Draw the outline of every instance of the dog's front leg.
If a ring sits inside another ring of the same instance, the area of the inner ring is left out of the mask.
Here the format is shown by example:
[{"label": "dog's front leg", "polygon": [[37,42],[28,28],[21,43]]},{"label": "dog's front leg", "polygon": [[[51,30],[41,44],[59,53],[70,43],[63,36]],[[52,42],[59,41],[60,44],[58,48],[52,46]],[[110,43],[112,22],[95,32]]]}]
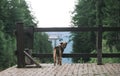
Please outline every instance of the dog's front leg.
[{"label": "dog's front leg", "polygon": [[53,55],[54,63],[54,67],[56,64],[56,49],[54,49],[53,51]]}]

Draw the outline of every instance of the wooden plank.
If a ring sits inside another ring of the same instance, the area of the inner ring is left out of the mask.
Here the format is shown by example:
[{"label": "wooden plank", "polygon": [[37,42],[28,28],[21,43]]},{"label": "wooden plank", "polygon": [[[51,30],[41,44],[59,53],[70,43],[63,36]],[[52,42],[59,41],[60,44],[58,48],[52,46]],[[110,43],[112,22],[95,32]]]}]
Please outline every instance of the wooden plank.
[{"label": "wooden plank", "polygon": [[120,27],[104,27],[102,28],[104,33],[105,30],[106,31],[120,31]]},{"label": "wooden plank", "polygon": [[[93,54],[85,53],[71,53],[73,54],[68,53],[64,53],[63,56],[63,58],[68,57],[66,58],[73,57],[71,58],[84,57],[89,57],[96,58],[97,56],[97,54]],[[107,58],[119,58],[120,57],[120,53],[104,53],[103,52],[102,57]],[[43,53],[45,54],[41,53],[39,54],[32,54],[33,57],[46,58],[53,58],[53,54],[49,53],[45,53],[47,54]]]},{"label": "wooden plank", "polygon": [[84,67],[84,64],[80,64],[79,67],[78,72],[78,76],[82,76]]},{"label": "wooden plank", "polygon": [[83,76],[89,75],[88,74],[88,68],[87,63],[83,63],[84,65],[83,69],[82,70],[83,75],[82,73]]},{"label": "wooden plank", "polygon": [[101,66],[103,65],[99,66],[98,64],[97,67],[98,71],[97,69],[99,75],[103,75],[103,70]]},{"label": "wooden plank", "polygon": [[61,75],[62,76],[67,76],[69,69],[70,71],[70,66],[68,66],[72,64],[66,64],[66,67]]},{"label": "wooden plank", "polygon": [[57,72],[58,74],[59,68],[61,66],[56,65],[58,66],[53,66],[53,70],[51,70],[50,74],[47,76],[51,75],[52,76],[56,76]]},{"label": "wooden plank", "polygon": [[98,73],[97,72],[97,69],[96,64],[91,64],[92,68],[93,75],[94,74]]},{"label": "wooden plank", "polygon": [[[59,72],[59,70],[56,71],[58,71],[55,75],[54,73],[54,76],[60,75],[58,76],[65,76],[65,72],[67,67],[68,67],[68,64],[63,64],[62,67],[61,71]],[[60,67],[61,67],[61,66],[60,65]]]},{"label": "wooden plank", "polygon": [[120,74],[120,64],[119,63],[115,63],[110,65],[114,68],[115,74],[114,76],[119,76]]},{"label": "wooden plank", "polygon": [[116,72],[114,67],[112,66],[110,65],[112,64],[107,64],[107,65],[111,71],[112,74],[110,75],[114,75],[118,72]]},{"label": "wooden plank", "polygon": [[98,27],[61,27],[59,28],[34,28],[34,32],[60,32],[65,31],[63,32],[70,31],[76,32],[81,31],[98,31]]},{"label": "wooden plank", "polygon": [[120,68],[120,64],[119,63],[115,63],[111,64],[108,63],[104,65],[98,65],[95,63],[88,63],[80,64],[82,63],[76,64],[76,63],[74,64],[63,64],[62,66],[56,65],[58,66],[53,66],[53,64],[41,64],[42,68],[22,68],[20,69],[16,68],[16,66],[10,68],[1,72],[0,71],[0,76],[118,76],[120,75],[120,71],[117,70]]},{"label": "wooden plank", "polygon": [[78,73],[79,64],[75,63],[73,64],[75,64],[73,74],[75,75],[73,76],[78,76],[77,72]]},{"label": "wooden plank", "polygon": [[[50,74],[50,71],[54,68],[51,66],[45,68],[41,74],[38,74],[38,76],[48,76],[47,74]],[[46,68],[48,68],[46,69]],[[50,76],[50,75],[49,76]]]},{"label": "wooden plank", "polygon": [[93,71],[92,62],[90,65],[88,62],[87,66],[88,64],[88,72],[89,76],[93,76]]},{"label": "wooden plank", "polygon": [[[69,31],[78,32],[83,31],[83,32],[87,31],[85,32],[90,31],[97,31],[101,28],[97,27],[61,27],[59,28],[36,28],[35,27],[34,32],[64,32]],[[102,29],[102,32],[107,31],[120,31],[120,27],[102,27],[103,31]]]},{"label": "wooden plank", "polygon": [[[116,72],[120,72],[120,68],[117,67],[120,67],[120,64],[114,63],[114,65],[112,64],[111,64],[114,69]],[[115,65],[115,64],[116,64],[117,65]]]},{"label": "wooden plank", "polygon": [[[57,71],[55,75],[58,76],[63,76],[61,75],[63,71],[64,70],[65,70],[64,66],[65,68],[65,64],[64,64],[60,66],[58,65],[56,66],[59,66],[59,69],[55,70]],[[49,75],[48,74],[48,76],[49,76]]]},{"label": "wooden plank", "polygon": [[47,69],[51,68],[50,69],[52,68],[51,64],[48,64],[44,63],[46,64],[41,64],[42,68],[41,67],[42,71],[41,73],[38,73],[38,76],[41,75],[39,76],[44,76],[47,71],[47,70],[50,71]]},{"label": "wooden plank", "polygon": [[37,67],[42,67],[39,65],[40,64],[36,62],[25,50],[24,53],[31,61],[35,63]]},{"label": "wooden plank", "polygon": [[100,66],[102,70],[102,73],[106,76],[108,71],[107,69],[106,71],[105,65],[102,65]]},{"label": "wooden plank", "polygon": [[108,63],[105,67],[108,72],[109,73],[106,75],[111,76],[113,75],[113,73],[109,66],[107,65],[109,65]]},{"label": "wooden plank", "polygon": [[74,72],[73,74],[75,66],[74,65],[76,64],[71,64],[71,66],[69,66],[70,68],[68,71],[67,75],[70,76],[74,76]]},{"label": "wooden plank", "polygon": [[17,23],[16,28],[16,32],[17,46],[17,60],[18,68],[22,68],[25,67],[25,57],[23,52],[24,50],[24,32],[23,23]]},{"label": "wooden plank", "polygon": [[93,65],[94,67],[94,71],[96,72],[92,75],[96,76],[100,76],[100,71],[99,73],[100,70],[98,68],[99,65],[95,65],[97,64]]}]

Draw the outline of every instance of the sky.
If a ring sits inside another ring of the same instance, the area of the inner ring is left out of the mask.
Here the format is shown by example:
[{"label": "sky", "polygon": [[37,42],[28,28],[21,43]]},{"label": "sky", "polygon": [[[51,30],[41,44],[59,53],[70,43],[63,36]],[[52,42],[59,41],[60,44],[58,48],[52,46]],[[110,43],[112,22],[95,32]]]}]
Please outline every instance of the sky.
[{"label": "sky", "polygon": [[[72,10],[73,11],[74,11],[75,3],[76,0],[26,0],[28,4],[29,7],[31,8],[28,8],[32,11],[32,15],[34,15],[39,22],[38,25],[38,27],[70,27],[71,23]],[[55,36],[62,35],[60,36],[63,40],[64,41],[68,41],[69,37],[68,39],[67,35],[71,35],[67,33],[69,32],[61,32],[57,33],[51,32],[53,33],[49,33],[49,37],[50,36],[55,34]],[[69,43],[67,46],[66,50],[65,48],[65,53],[70,53],[72,50],[72,43]],[[63,58],[63,63],[70,63],[72,62],[70,58]],[[57,45],[59,44],[59,40],[57,40]],[[54,44],[54,40],[52,43]]]},{"label": "sky", "polygon": [[38,27],[70,27],[71,23],[71,18],[72,14],[71,14],[74,9],[75,1],[76,0],[26,0],[29,6],[31,11],[32,11],[32,15],[34,15],[34,16],[38,22]]}]

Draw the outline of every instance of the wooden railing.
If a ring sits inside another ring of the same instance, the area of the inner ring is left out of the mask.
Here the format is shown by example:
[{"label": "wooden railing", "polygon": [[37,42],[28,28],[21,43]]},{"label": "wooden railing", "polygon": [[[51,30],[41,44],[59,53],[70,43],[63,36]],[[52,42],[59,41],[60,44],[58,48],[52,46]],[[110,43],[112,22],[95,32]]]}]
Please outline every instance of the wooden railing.
[{"label": "wooden railing", "polygon": [[[97,54],[93,54],[85,53],[64,53],[62,56],[62,57],[67,58],[78,58],[82,57],[87,58],[85,57],[89,58],[89,57],[93,58],[97,58]],[[33,53],[32,55],[33,57],[44,58],[52,58],[53,56],[54,55],[50,53],[46,53],[42,54],[44,53],[36,54]],[[104,58],[119,58],[120,57],[120,53],[103,53],[102,56]]]},{"label": "wooden railing", "polygon": [[[32,27],[24,28],[23,23],[17,23],[16,27],[16,31],[17,47],[17,51],[18,67],[23,68],[21,67],[25,67],[25,57],[24,53],[25,47],[24,42],[25,40],[24,39],[26,31],[28,35],[29,34],[30,39],[31,37],[30,42],[30,44],[29,49],[33,49],[34,31],[35,32],[64,32],[68,31],[77,32],[81,32],[79,31],[86,32],[93,31],[97,32],[97,42],[96,40],[97,48],[96,46],[97,50],[97,54],[79,53],[73,54],[63,54],[63,57],[90,57],[97,58],[97,64],[100,64],[98,65],[102,64],[102,57],[107,57],[105,58],[112,57],[110,58],[115,57],[120,57],[120,53],[107,54],[106,52],[106,54],[102,54],[102,33],[106,31],[120,31],[120,27],[100,27],[102,26],[96,27],[82,27],[76,28],[78,27],[71,28],[73,27],[67,28],[69,27],[65,28],[36,28]],[[52,57],[52,54],[32,54],[33,57],[37,57],[44,58]]]}]

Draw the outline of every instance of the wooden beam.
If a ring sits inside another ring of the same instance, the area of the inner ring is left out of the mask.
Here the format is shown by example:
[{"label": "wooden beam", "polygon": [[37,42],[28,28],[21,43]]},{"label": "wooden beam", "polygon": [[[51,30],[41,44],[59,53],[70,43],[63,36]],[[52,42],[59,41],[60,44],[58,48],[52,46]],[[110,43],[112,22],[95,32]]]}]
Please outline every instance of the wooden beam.
[{"label": "wooden beam", "polygon": [[17,62],[18,66],[16,67],[21,68],[25,67],[25,57],[23,52],[24,50],[24,30],[23,23],[17,23],[16,28],[16,33],[17,47]]},{"label": "wooden beam", "polygon": [[102,28],[104,33],[105,30],[106,31],[120,31],[120,27],[104,27]]},{"label": "wooden beam", "polygon": [[102,10],[103,6],[103,0],[96,0],[96,24],[99,28],[97,38],[98,36],[97,41],[97,63],[98,65],[102,65],[102,29],[103,25],[102,27],[103,23],[102,22],[103,16],[102,12],[103,14]]},{"label": "wooden beam", "polygon": [[35,27],[34,32],[60,32],[65,31],[63,32],[70,31],[76,32],[83,31],[98,31],[98,27],[73,27],[75,28],[67,27],[61,27],[59,28],[36,28]]},{"label": "wooden beam", "polygon": [[100,29],[99,30],[97,34],[97,64],[100,65],[102,64],[102,26],[99,26]]},{"label": "wooden beam", "polygon": [[[93,54],[85,53],[76,53],[70,54],[66,53],[62,55],[64,58],[75,58],[86,57],[97,58],[97,54]],[[120,53],[103,53],[102,56],[104,58],[119,58],[120,57]],[[33,57],[44,58],[53,58],[53,54],[49,53],[44,53],[46,54],[41,53],[39,54],[32,54]]]},{"label": "wooden beam", "polygon": [[32,57],[33,56],[29,55],[25,50],[24,52],[25,56],[27,56],[30,60],[36,64],[36,66],[41,68],[40,64],[35,61]]},{"label": "wooden beam", "polygon": [[[69,27],[62,27],[58,28],[36,28],[35,27],[34,32],[65,32],[69,31],[78,32],[82,31],[83,32],[93,31],[97,31],[101,28],[97,27],[73,27],[75,28]],[[102,27],[103,31],[102,29],[102,32],[107,31],[120,31],[120,27]]]}]

